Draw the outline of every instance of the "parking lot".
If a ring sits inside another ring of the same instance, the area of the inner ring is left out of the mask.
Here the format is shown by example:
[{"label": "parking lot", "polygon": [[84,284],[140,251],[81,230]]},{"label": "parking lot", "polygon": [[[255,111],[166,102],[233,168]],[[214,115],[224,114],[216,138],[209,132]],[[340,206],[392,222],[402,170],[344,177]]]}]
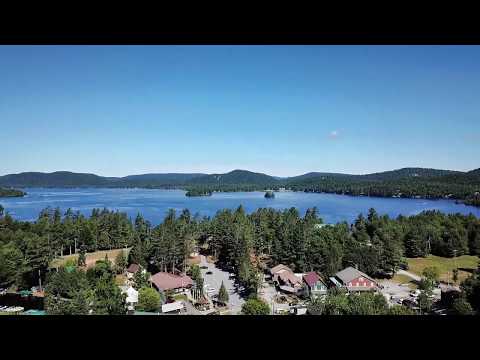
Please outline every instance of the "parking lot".
[{"label": "parking lot", "polygon": [[410,297],[410,293],[411,289],[407,286],[409,285],[399,284],[389,280],[384,280],[379,283],[384,287],[381,291],[381,293],[385,295],[386,294],[391,298],[390,303],[393,304],[397,304],[399,303],[394,300],[399,299],[405,299]]},{"label": "parking lot", "polygon": [[[235,314],[239,313],[244,302],[245,302],[236,291],[234,285],[234,280],[229,278],[229,272],[224,271],[218,268],[214,264],[206,262],[206,257],[202,255],[200,264],[202,277],[204,278],[205,289],[211,298],[214,295],[218,295],[219,290],[222,282],[223,281],[227,291],[229,295],[229,299],[228,306],[230,310],[231,314]],[[211,274],[207,274],[207,272],[211,272]],[[201,268],[206,266],[206,269]]]}]

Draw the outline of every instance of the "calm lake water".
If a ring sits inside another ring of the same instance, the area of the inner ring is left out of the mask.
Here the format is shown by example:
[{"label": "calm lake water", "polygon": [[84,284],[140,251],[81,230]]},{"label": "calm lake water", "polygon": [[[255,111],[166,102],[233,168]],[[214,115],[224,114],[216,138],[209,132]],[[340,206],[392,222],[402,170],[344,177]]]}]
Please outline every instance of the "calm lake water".
[{"label": "calm lake water", "polygon": [[281,192],[275,193],[275,199],[264,199],[264,192],[215,193],[210,197],[186,197],[183,190],[131,189],[100,189],[96,188],[82,189],[49,189],[31,188],[26,190],[27,196],[20,198],[0,198],[0,203],[15,219],[31,221],[35,220],[41,210],[48,206],[53,207],[59,207],[63,212],[69,208],[89,216],[93,208],[105,208],[126,212],[133,220],[138,212],[155,225],[162,221],[167,210],[173,208],[179,212],[187,207],[193,215],[197,212],[201,215],[213,216],[218,210],[226,208],[235,209],[241,204],[247,212],[251,212],[261,207],[271,207],[275,209],[281,209],[296,207],[303,216],[307,208],[316,206],[320,217],[327,223],[333,223],[344,221],[352,222],[360,213],[366,214],[369,208],[375,208],[379,214],[387,214],[392,217],[402,214],[407,216],[417,214],[424,210],[431,210],[436,209],[446,213],[452,213],[473,214],[480,218],[480,208],[471,207],[448,200],[434,200],[387,198],[354,197],[332,194],[321,194],[297,192]]}]

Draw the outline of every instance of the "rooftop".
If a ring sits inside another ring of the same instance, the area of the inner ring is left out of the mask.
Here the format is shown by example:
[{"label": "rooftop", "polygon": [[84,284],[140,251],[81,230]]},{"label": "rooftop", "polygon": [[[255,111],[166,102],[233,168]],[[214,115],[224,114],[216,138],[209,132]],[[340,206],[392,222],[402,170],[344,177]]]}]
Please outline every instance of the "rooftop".
[{"label": "rooftop", "polygon": [[127,272],[134,273],[135,273],[140,270],[140,266],[137,264],[129,264],[131,265],[127,268]]},{"label": "rooftop", "polygon": [[170,290],[188,287],[193,285],[193,281],[189,276],[183,275],[177,275],[169,273],[164,272],[160,272],[150,277],[150,281],[159,289],[164,290]]},{"label": "rooftop", "polygon": [[345,284],[361,276],[370,280],[373,281],[369,276],[362,272],[352,267],[347,267],[334,275],[338,278]]},{"label": "rooftop", "polygon": [[303,276],[304,281],[311,287],[315,285],[320,279],[319,275],[315,272],[309,272]]}]

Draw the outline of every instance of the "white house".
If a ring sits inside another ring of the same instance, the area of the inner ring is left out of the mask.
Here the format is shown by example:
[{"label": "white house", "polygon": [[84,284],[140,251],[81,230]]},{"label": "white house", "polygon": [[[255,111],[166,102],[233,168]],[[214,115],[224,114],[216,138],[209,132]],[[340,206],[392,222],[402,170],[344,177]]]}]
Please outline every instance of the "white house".
[{"label": "white house", "polygon": [[122,295],[124,292],[127,296],[126,297],[126,302],[127,308],[129,311],[133,311],[138,302],[138,291],[133,288],[132,286],[121,286],[120,288],[122,292]]}]

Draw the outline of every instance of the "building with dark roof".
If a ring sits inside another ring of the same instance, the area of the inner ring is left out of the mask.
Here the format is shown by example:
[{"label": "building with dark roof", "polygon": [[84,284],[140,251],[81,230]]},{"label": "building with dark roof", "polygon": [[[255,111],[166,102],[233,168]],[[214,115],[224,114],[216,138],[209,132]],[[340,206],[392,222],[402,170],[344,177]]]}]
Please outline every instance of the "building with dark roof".
[{"label": "building with dark roof", "polygon": [[352,267],[348,267],[335,274],[335,279],[344,287],[350,292],[372,291],[376,291],[378,287],[377,282],[364,273]]},{"label": "building with dark roof", "polygon": [[130,264],[126,271],[127,279],[132,279],[135,274],[136,273],[141,270],[141,269],[140,265],[136,264]]},{"label": "building with dark roof", "polygon": [[185,275],[177,275],[165,272],[159,272],[150,277],[150,281],[158,290],[163,292],[170,290],[176,291],[180,291],[184,289],[189,288],[193,285],[193,280],[189,276]]}]

